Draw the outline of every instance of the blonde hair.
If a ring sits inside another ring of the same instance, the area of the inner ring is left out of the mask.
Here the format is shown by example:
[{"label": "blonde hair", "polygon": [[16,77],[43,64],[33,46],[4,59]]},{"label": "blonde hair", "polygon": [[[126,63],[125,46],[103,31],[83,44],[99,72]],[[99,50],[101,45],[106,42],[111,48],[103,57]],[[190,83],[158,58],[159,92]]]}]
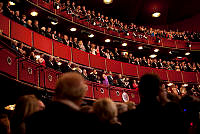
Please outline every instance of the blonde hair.
[{"label": "blonde hair", "polygon": [[116,105],[111,99],[107,98],[104,98],[97,100],[93,105],[94,112],[101,121],[107,121],[112,122],[117,117],[118,113]]},{"label": "blonde hair", "polygon": [[68,99],[73,101],[75,100],[79,100],[83,98],[88,88],[86,84],[83,82],[85,82],[83,77],[79,73],[75,72],[70,72],[63,74],[59,79],[56,84],[55,95],[56,99]]}]

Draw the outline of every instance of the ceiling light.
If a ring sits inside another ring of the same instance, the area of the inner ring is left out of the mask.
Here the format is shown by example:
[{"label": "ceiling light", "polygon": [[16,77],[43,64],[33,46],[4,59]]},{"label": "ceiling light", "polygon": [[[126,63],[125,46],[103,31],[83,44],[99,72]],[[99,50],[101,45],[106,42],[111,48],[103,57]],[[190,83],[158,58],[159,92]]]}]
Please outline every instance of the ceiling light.
[{"label": "ceiling light", "polygon": [[154,52],[158,52],[160,50],[158,49],[154,49]]},{"label": "ceiling light", "polygon": [[106,39],[105,42],[109,43],[111,40],[110,39]]},{"label": "ceiling light", "polygon": [[152,17],[160,17],[161,13],[160,12],[156,12],[152,14]]},{"label": "ceiling light", "polygon": [[12,112],[15,108],[16,104],[12,104],[14,105],[9,105],[5,107],[3,107],[7,110],[12,110]]},{"label": "ceiling light", "polygon": [[138,49],[141,50],[144,48],[141,46],[139,46]]},{"label": "ceiling light", "polygon": [[94,34],[89,34],[88,36],[89,38],[93,38],[94,36]]},{"label": "ceiling light", "polygon": [[185,55],[190,55],[190,52],[186,52]]},{"label": "ceiling light", "polygon": [[114,1],[112,0],[104,0],[102,1],[106,4],[110,4]]},{"label": "ceiling light", "polygon": [[61,65],[63,64],[60,62],[58,62],[59,67]]},{"label": "ceiling light", "polygon": [[123,55],[128,55],[128,52],[122,52]]},{"label": "ceiling light", "polygon": [[187,84],[183,84],[183,87],[187,87],[189,85]]},{"label": "ceiling light", "polygon": [[30,13],[32,17],[33,16],[37,16],[38,14],[38,12],[34,11]]},{"label": "ceiling light", "polygon": [[172,54],[172,51],[169,51],[169,54]]},{"label": "ceiling light", "polygon": [[57,22],[51,21],[52,26],[53,25],[57,25],[59,23]]},{"label": "ceiling light", "polygon": [[127,46],[127,43],[123,43],[122,46]]},{"label": "ceiling light", "polygon": [[157,57],[157,55],[155,54],[153,54],[148,57],[153,58]]},{"label": "ceiling light", "polygon": [[183,57],[179,56],[176,58],[180,59]]},{"label": "ceiling light", "polygon": [[171,86],[173,85],[173,83],[169,83],[166,85]]},{"label": "ceiling light", "polygon": [[74,32],[74,31],[78,30],[75,28],[71,28],[70,31]]},{"label": "ceiling light", "polygon": [[15,4],[14,2],[10,1],[9,0],[9,4],[12,6],[16,5]]}]

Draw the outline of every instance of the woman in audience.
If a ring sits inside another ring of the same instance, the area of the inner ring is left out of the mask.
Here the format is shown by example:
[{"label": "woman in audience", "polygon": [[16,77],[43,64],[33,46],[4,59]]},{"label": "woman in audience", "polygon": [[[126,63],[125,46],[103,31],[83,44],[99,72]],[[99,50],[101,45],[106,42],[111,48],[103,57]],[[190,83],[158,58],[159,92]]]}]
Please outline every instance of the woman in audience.
[{"label": "woman in audience", "polygon": [[84,44],[83,46],[83,41],[81,39],[78,43],[80,50],[85,51],[86,51]]},{"label": "woman in audience", "polygon": [[109,83],[105,70],[102,75],[102,83],[107,86],[109,86]]},{"label": "woman in audience", "polygon": [[87,80],[89,80],[87,73],[87,70],[85,69],[83,69],[82,76]]},{"label": "woman in audience", "polygon": [[26,24],[26,27],[30,29],[32,29],[32,20],[28,20]]},{"label": "woman in audience", "polygon": [[97,51],[95,47],[95,44],[91,44],[91,52],[94,56],[95,55],[97,54],[96,50]]},{"label": "woman in audience", "polygon": [[105,128],[109,129],[114,128],[116,129],[120,127],[121,123],[118,120],[118,113],[116,104],[110,99],[108,98],[102,98],[104,99],[100,99],[96,101],[93,105],[94,112],[97,117],[97,119],[100,121],[97,121],[97,123],[96,127],[99,128],[105,129]]},{"label": "woman in audience", "polygon": [[25,134],[26,132],[25,120],[31,115],[36,112],[40,110],[39,105],[39,100],[33,95],[24,95],[26,96],[22,96],[17,100],[15,109],[11,117],[11,134]]}]

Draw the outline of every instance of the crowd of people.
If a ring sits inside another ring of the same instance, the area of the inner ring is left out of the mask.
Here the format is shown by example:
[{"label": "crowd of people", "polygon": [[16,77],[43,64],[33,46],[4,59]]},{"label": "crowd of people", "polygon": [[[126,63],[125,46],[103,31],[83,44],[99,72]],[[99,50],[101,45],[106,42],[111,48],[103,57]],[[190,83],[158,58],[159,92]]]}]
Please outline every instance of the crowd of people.
[{"label": "crowd of people", "polygon": [[184,97],[180,98],[167,92],[167,89],[164,88],[160,79],[156,74],[146,74],[141,77],[139,85],[140,102],[137,106],[134,102],[115,102],[108,98],[103,98],[96,100],[90,104],[83,101],[84,96],[88,89],[84,79],[78,72],[69,72],[62,75],[58,80],[56,84],[55,94],[52,100],[47,104],[44,103],[33,94],[30,94],[21,96],[17,99],[15,108],[10,115],[0,113],[0,130],[1,134],[26,134],[63,133],[67,132],[80,133],[101,133],[105,132],[120,133],[127,133],[131,131],[142,134],[147,132],[157,134],[161,133],[166,134],[170,133],[175,134],[181,133],[184,134],[198,134],[200,131],[200,121],[199,114],[200,106],[199,108],[200,99],[194,96],[186,95]]},{"label": "crowd of people", "polygon": [[[8,5],[3,5],[5,6],[4,11],[3,13],[7,16],[21,24],[28,28],[29,28],[47,37],[62,43],[68,46],[90,53],[104,57],[108,59],[111,59],[120,61],[136,65],[140,65],[142,66],[155,68],[171,70],[193,72],[200,71],[200,64],[195,62],[189,61],[187,59],[180,61],[172,59],[171,60],[167,59],[148,58],[148,57],[143,56],[139,57],[135,57],[133,53],[124,53],[119,51],[118,48],[109,49],[104,47],[103,45],[101,46],[98,45],[93,42],[89,41],[84,41],[80,39],[80,40],[76,37],[69,37],[69,36],[65,34],[63,35],[59,32],[55,30],[52,30],[51,27],[41,27],[38,20],[33,20],[33,24],[31,19],[30,21],[23,13],[21,16],[19,11],[12,11],[8,2]],[[69,5],[70,1],[66,1]]]},{"label": "crowd of people", "polygon": [[[84,20],[94,25],[105,28],[109,30],[115,31],[118,32],[123,33],[127,36],[128,36],[130,31],[133,35],[135,37],[141,38],[148,39],[148,37],[156,37],[157,39],[168,38],[166,39],[182,40],[194,42],[199,42],[200,40],[200,33],[196,32],[182,31],[184,32],[176,31],[171,31],[173,30],[167,31],[165,30],[148,28],[143,26],[137,26],[136,24],[132,23],[129,25],[115,18],[109,17],[100,12],[96,13],[95,10],[86,10],[86,6],[85,5],[81,6],[82,5],[75,5],[77,4],[73,1],[67,0],[54,0],[54,8],[57,9],[61,10],[62,12],[66,12],[67,14],[71,14],[76,17],[82,20]],[[47,3],[51,1],[50,0],[46,1],[47,0],[43,0],[47,2]]]}]

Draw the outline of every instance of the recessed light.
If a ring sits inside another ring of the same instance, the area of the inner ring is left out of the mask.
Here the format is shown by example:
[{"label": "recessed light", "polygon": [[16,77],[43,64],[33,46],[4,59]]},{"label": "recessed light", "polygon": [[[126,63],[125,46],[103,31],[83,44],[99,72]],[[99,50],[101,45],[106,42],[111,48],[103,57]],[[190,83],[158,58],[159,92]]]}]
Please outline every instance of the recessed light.
[{"label": "recessed light", "polygon": [[89,34],[88,36],[89,38],[93,38],[94,36],[94,34]]},{"label": "recessed light", "polygon": [[183,57],[179,56],[176,58],[180,59]]},{"label": "recessed light", "polygon": [[33,16],[37,16],[38,14],[38,12],[34,11],[30,13],[32,17]]},{"label": "recessed light", "polygon": [[122,46],[127,46],[127,43],[122,43]]},{"label": "recessed light", "polygon": [[172,51],[169,51],[169,54],[172,54]]},{"label": "recessed light", "polygon": [[12,110],[13,112],[14,108],[15,110],[16,104],[12,104],[14,105],[9,105],[5,107],[3,107],[7,110]]},{"label": "recessed light", "polygon": [[9,4],[12,6],[16,5],[15,4],[14,2],[10,1],[9,0]]},{"label": "recessed light", "polygon": [[138,49],[141,50],[144,48],[141,46],[139,46]]},{"label": "recessed light", "polygon": [[157,57],[157,55],[155,54],[153,54],[148,57],[153,58]]},{"label": "recessed light", "polygon": [[160,12],[156,12],[152,14],[152,17],[160,17],[161,13]]},{"label": "recessed light", "polygon": [[105,42],[109,43],[111,40],[110,39],[106,39]]},{"label": "recessed light", "polygon": [[59,67],[61,64],[62,66],[62,62],[58,62]]},{"label": "recessed light", "polygon": [[51,21],[52,26],[53,25],[57,25],[59,23],[57,22]]},{"label": "recessed light", "polygon": [[183,84],[183,87],[187,87],[189,85],[187,84]]},{"label": "recessed light", "polygon": [[106,4],[110,4],[114,1],[112,0],[104,0],[102,1]]},{"label": "recessed light", "polygon": [[78,30],[75,28],[71,28],[70,31],[74,32],[74,31]]},{"label": "recessed light", "polygon": [[186,52],[185,55],[190,55],[190,52]]},{"label": "recessed light", "polygon": [[160,50],[158,49],[154,49],[154,52],[158,52]]},{"label": "recessed light", "polygon": [[169,83],[166,85],[171,86],[173,85],[173,83]]}]

